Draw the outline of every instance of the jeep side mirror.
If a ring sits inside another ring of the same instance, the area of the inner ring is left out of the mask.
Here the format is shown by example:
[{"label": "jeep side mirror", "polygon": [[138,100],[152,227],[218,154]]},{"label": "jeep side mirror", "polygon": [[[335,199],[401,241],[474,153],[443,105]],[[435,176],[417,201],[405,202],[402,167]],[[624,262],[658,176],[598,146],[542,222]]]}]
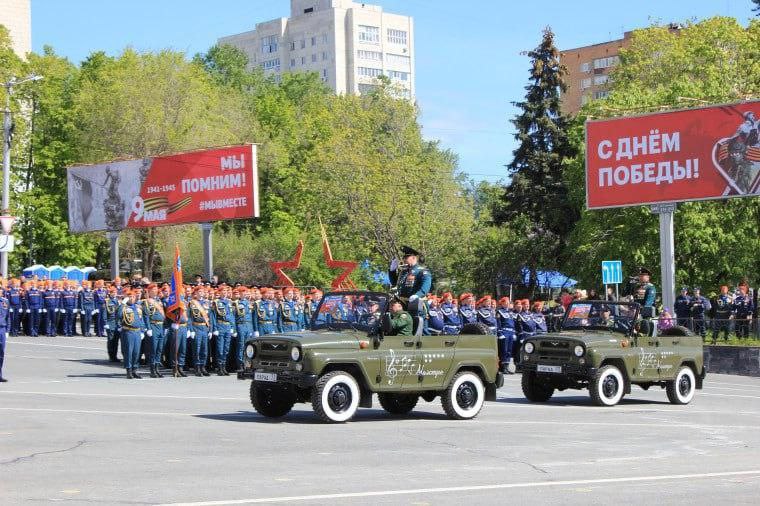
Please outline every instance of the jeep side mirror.
[{"label": "jeep side mirror", "polygon": [[387,312],[383,314],[381,322],[382,333],[385,335],[390,334],[392,331],[392,324],[391,317],[390,313]]}]

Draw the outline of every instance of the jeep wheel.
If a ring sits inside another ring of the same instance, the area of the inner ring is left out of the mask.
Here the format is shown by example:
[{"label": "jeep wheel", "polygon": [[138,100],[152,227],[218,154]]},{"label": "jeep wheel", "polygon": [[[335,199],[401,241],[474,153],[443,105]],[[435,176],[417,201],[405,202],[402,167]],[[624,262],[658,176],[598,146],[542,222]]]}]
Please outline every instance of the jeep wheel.
[{"label": "jeep wheel", "polygon": [[554,392],[554,388],[536,381],[536,373],[532,371],[527,371],[522,374],[521,385],[524,396],[531,402],[546,402],[551,398]]},{"label": "jeep wheel", "polygon": [[488,327],[481,323],[467,323],[469,324],[464,324],[460,331],[460,335],[488,335],[490,331]]},{"label": "jeep wheel", "polygon": [[389,413],[397,415],[401,415],[406,414],[413,410],[417,404],[419,399],[419,395],[409,394],[401,394],[379,393],[378,398],[379,402],[383,409]]},{"label": "jeep wheel", "polygon": [[608,365],[601,368],[589,385],[590,395],[594,403],[600,406],[615,406],[622,398],[624,393],[625,385],[623,376],[620,370],[614,365]]},{"label": "jeep wheel", "polygon": [[360,388],[352,375],[343,371],[335,371],[326,374],[318,380],[313,390],[311,400],[314,411],[323,421],[334,423],[342,423],[351,419],[357,411],[360,399]]},{"label": "jeep wheel", "polygon": [[266,385],[258,384],[252,381],[250,391],[250,397],[252,405],[257,412],[265,417],[276,418],[284,416],[289,413],[295,403],[295,399],[291,392],[278,387]]},{"label": "jeep wheel", "polygon": [[468,371],[462,371],[455,375],[447,388],[442,395],[442,403],[444,410],[449,418],[461,420],[474,418],[481,411],[485,398],[484,387],[481,378],[475,373]]},{"label": "jeep wheel", "polygon": [[666,390],[669,401],[673,404],[685,405],[691,401],[695,393],[696,380],[692,369],[688,366],[682,366],[679,370],[674,381],[667,381]]}]

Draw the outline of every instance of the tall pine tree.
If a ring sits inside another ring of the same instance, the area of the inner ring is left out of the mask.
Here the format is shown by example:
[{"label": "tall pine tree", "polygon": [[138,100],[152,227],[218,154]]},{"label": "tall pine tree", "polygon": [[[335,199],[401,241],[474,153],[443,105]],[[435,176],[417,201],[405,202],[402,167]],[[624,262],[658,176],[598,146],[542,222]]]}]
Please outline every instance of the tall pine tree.
[{"label": "tall pine tree", "polygon": [[579,210],[572,205],[568,197],[568,190],[563,175],[563,161],[576,155],[576,148],[568,141],[567,132],[568,119],[560,111],[560,93],[567,89],[563,79],[566,70],[559,62],[559,52],[555,46],[553,32],[548,27],[544,30],[541,45],[526,54],[531,58],[530,82],[525,88],[527,92],[524,101],[512,103],[522,111],[512,121],[517,130],[515,137],[520,143],[508,168],[511,179],[505,190],[500,208],[495,211],[494,218],[497,224],[522,223],[525,230],[521,231],[530,243],[526,249],[525,264],[534,276],[537,268],[555,268],[563,262],[561,257],[568,237],[579,216]]}]

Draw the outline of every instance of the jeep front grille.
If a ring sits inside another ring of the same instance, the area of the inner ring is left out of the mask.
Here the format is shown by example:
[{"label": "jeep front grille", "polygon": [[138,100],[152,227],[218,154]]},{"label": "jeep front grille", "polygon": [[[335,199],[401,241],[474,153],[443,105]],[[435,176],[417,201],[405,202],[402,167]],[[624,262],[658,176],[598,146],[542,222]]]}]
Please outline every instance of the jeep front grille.
[{"label": "jeep front grille", "polygon": [[570,349],[570,342],[566,341],[548,340],[541,340],[538,344],[537,354],[540,360],[549,361],[565,361],[571,357],[572,353]]},{"label": "jeep front grille", "polygon": [[290,347],[288,343],[284,341],[262,341],[259,346],[259,360],[267,360],[280,362],[284,360],[289,362],[290,356]]}]

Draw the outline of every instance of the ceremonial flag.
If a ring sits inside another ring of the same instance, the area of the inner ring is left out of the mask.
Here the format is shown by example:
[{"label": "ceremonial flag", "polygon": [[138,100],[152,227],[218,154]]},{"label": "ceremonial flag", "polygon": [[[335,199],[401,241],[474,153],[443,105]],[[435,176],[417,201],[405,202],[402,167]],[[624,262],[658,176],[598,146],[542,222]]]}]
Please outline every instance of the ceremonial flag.
[{"label": "ceremonial flag", "polygon": [[173,267],[173,271],[170,283],[170,292],[167,301],[166,315],[177,323],[182,315],[183,308],[181,302],[181,298],[183,285],[182,269],[180,251],[178,245],[175,245],[175,258]]}]

